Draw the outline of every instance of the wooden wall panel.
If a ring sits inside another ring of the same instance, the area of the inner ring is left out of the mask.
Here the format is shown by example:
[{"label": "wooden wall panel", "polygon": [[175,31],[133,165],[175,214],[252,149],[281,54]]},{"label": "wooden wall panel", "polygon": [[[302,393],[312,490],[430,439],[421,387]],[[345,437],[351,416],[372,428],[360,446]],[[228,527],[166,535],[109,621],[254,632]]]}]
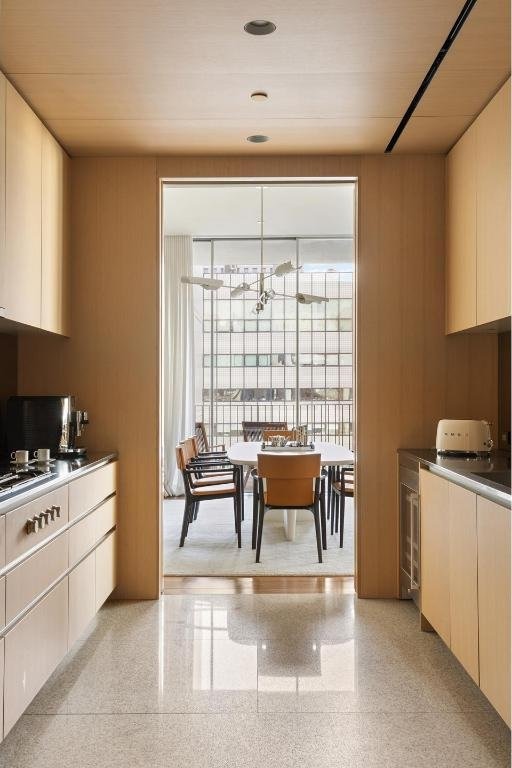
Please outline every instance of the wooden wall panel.
[{"label": "wooden wall panel", "polygon": [[120,450],[120,595],[127,597],[156,597],[158,593],[158,507],[160,480],[158,473],[158,363],[157,198],[158,178],[199,178],[358,177],[359,259],[357,298],[357,433],[358,595],[365,597],[391,597],[398,594],[398,506],[396,482],[396,450],[400,447],[429,447],[434,444],[437,419],[448,416],[495,418],[497,398],[497,339],[493,335],[444,337],[444,158],[439,156],[402,156],[218,157],[173,157],[150,159],[73,159],[73,311],[71,340],[23,338],[20,344],[20,391],[51,391],[65,389],[77,394],[92,416],[86,442],[92,447]]},{"label": "wooden wall panel", "polygon": [[84,442],[92,449],[118,449],[119,456],[119,597],[154,598],[159,592],[158,533],[159,484],[158,479],[158,297],[157,190],[154,159],[144,159],[74,160],[72,164],[72,300],[71,336],[69,340],[44,336],[24,336],[20,338],[19,392],[40,394],[65,391],[77,395],[80,406],[88,409],[91,422]]}]

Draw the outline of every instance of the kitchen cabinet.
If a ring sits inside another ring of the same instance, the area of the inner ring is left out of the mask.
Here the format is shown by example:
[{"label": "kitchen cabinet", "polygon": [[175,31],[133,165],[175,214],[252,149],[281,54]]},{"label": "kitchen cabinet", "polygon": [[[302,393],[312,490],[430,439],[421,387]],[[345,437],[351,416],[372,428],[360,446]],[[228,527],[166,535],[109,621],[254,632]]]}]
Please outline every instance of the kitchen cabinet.
[{"label": "kitchen cabinet", "polygon": [[35,114],[8,81],[6,87],[5,156],[5,251],[0,263],[0,306],[4,307],[2,314],[8,318],[30,326],[39,327],[41,318],[41,171],[42,125]]},{"label": "kitchen cabinet", "polygon": [[42,139],[42,223],[41,246],[41,327],[45,330],[69,336],[69,160],[67,155],[50,133],[43,126]]},{"label": "kitchen cabinet", "polygon": [[511,632],[511,611],[510,606],[511,598],[510,579],[511,557],[511,514],[509,509],[479,497],[477,501],[478,561],[478,606],[479,628],[480,680],[481,689],[505,721],[510,725],[511,708],[510,699],[511,677]]},{"label": "kitchen cabinet", "polygon": [[510,143],[510,79],[502,87],[453,148],[447,157],[446,174],[446,334],[489,324],[510,316],[511,312],[510,296],[511,262],[510,207],[511,164]]},{"label": "kitchen cabinet", "polygon": [[4,738],[11,729],[17,720],[67,652],[68,636],[68,581],[66,577],[39,603],[5,635],[4,721]]},{"label": "kitchen cabinet", "polygon": [[477,196],[477,305],[477,324],[481,325],[510,315],[510,250],[511,246],[510,227],[510,188],[511,180],[510,165],[511,161],[510,146],[510,79],[499,91],[476,120]]},{"label": "kitchen cabinet", "polygon": [[421,528],[421,612],[447,645],[450,645],[449,541],[449,523],[448,519],[449,485],[447,481],[423,469],[420,470]]},{"label": "kitchen cabinet", "polygon": [[114,492],[116,488],[117,478],[117,462],[112,462],[101,468],[87,474],[71,483],[69,487],[69,516],[70,520],[75,519],[93,508]]},{"label": "kitchen cabinet", "polygon": [[114,530],[95,550],[96,558],[96,611],[100,608],[112,592],[116,585],[116,534]]},{"label": "kitchen cabinet", "polygon": [[71,648],[93,618],[96,612],[95,583],[95,572],[96,566],[95,553],[93,550],[69,575],[69,625],[68,648]]},{"label": "kitchen cabinet", "polygon": [[478,685],[479,679],[477,565],[477,500],[475,494],[453,483],[448,483],[449,553],[450,639],[451,650]]},{"label": "kitchen cabinet", "polygon": [[449,154],[447,160],[446,223],[446,254],[446,332],[450,333],[477,326],[477,299],[476,290],[477,266],[476,203],[476,129],[472,124]]},{"label": "kitchen cabinet", "polygon": [[[2,265],[5,261],[5,123],[6,101],[6,78],[0,71],[0,277],[2,273]],[[5,310],[1,304],[4,293],[0,284],[0,317],[4,315]]]}]

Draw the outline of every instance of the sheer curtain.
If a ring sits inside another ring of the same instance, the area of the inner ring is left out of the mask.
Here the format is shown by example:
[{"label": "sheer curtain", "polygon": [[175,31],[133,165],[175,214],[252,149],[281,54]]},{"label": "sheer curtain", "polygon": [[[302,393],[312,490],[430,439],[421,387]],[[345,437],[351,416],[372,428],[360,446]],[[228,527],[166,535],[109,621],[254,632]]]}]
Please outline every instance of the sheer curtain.
[{"label": "sheer curtain", "polygon": [[194,380],[194,326],[192,286],[180,284],[181,275],[192,275],[192,237],[187,235],[171,235],[164,238],[163,290],[164,318],[163,341],[163,387],[164,491],[167,496],[175,496],[184,492],[181,475],[176,466],[175,447],[180,440],[193,434],[195,425],[194,402],[195,397]]}]

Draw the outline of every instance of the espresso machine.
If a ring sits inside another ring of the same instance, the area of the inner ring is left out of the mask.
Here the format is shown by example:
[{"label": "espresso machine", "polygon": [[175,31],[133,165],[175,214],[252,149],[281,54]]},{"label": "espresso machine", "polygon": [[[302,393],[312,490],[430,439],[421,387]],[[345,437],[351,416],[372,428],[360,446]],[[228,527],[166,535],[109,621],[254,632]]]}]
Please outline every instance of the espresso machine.
[{"label": "espresso machine", "polygon": [[89,422],[87,411],[76,408],[75,399],[72,395],[51,395],[49,396],[15,396],[8,399],[6,410],[7,442],[9,452],[23,448],[31,453],[39,448],[45,447],[50,448],[52,457],[79,458],[86,456],[86,448],[77,444],[84,432],[84,428]]}]

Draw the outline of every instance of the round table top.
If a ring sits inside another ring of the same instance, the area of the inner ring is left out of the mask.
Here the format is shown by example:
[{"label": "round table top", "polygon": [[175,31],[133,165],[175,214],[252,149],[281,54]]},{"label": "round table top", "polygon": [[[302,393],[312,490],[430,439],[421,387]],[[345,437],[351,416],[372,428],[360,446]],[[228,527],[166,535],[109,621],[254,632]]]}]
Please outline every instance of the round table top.
[{"label": "round table top", "polygon": [[[354,455],[352,451],[345,447],[334,443],[314,442],[315,450],[311,453],[321,453],[321,466],[344,465],[352,465],[354,462]],[[227,449],[227,454],[230,461],[236,465],[257,466],[257,459],[258,453],[261,453],[261,442],[258,441],[236,442]],[[304,455],[304,451],[273,451],[270,449],[265,449],[265,454],[284,455]]]}]

